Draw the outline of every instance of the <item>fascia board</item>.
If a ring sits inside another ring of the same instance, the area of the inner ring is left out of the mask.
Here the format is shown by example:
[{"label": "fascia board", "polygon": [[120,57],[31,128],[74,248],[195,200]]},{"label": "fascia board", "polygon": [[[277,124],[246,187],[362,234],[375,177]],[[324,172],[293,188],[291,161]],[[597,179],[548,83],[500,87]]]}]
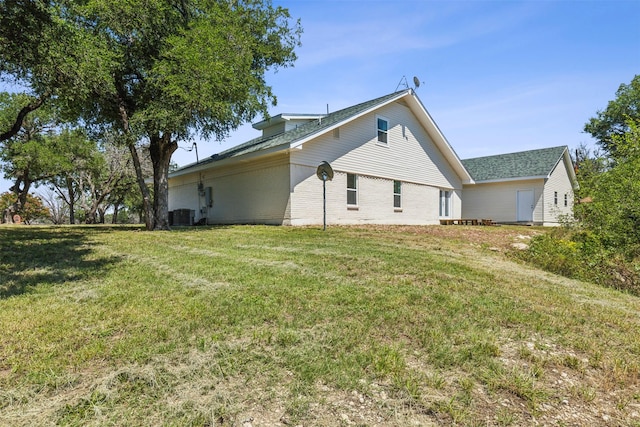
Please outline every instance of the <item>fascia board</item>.
[{"label": "fascia board", "polygon": [[508,178],[496,179],[476,181],[473,183],[478,184],[496,183],[513,182],[517,181],[538,180],[545,180],[550,177],[547,175],[540,175],[538,176],[532,176],[522,177]]},{"label": "fascia board", "polygon": [[574,167],[573,162],[569,153],[568,149],[565,149],[563,156],[565,163],[566,168],[568,172],[570,179],[571,180],[573,189],[576,190],[580,188]]}]

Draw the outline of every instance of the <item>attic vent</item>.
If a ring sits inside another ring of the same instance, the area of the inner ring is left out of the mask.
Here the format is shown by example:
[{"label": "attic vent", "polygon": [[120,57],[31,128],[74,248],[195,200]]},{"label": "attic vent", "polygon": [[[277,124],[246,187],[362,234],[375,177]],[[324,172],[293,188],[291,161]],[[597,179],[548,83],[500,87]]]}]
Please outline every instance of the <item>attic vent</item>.
[{"label": "attic vent", "polygon": [[335,139],[339,139],[340,137],[340,130],[339,128],[335,128],[333,131],[333,136]]}]

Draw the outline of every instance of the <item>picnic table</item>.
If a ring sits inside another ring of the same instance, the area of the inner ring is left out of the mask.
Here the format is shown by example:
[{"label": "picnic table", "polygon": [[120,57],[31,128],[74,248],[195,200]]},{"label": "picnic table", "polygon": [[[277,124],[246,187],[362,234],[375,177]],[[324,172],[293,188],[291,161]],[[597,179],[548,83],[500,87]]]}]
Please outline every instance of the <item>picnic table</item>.
[{"label": "picnic table", "polygon": [[440,219],[440,224],[443,225],[479,225],[479,223],[478,219]]},{"label": "picnic table", "polygon": [[463,219],[440,219],[440,225],[471,225],[475,226],[477,225],[492,226],[497,224],[493,220],[489,219],[467,219],[461,218]]}]

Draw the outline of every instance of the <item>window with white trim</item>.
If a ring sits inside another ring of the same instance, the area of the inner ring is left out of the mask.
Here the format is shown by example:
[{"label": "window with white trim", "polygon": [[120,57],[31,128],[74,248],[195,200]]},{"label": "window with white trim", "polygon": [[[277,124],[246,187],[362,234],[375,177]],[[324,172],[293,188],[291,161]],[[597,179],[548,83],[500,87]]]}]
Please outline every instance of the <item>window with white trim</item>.
[{"label": "window with white trim", "polygon": [[451,208],[451,200],[452,190],[440,190],[440,202],[439,213],[440,217],[450,217],[452,209]]},{"label": "window with white trim", "polygon": [[394,208],[399,210],[402,206],[401,201],[402,185],[402,181],[395,181],[394,179],[393,183],[394,187]]},{"label": "window with white trim", "polygon": [[378,143],[383,144],[388,144],[388,121],[385,117],[377,116],[377,139]]},{"label": "window with white trim", "polygon": [[347,205],[356,206],[358,201],[357,192],[357,175],[347,173]]}]

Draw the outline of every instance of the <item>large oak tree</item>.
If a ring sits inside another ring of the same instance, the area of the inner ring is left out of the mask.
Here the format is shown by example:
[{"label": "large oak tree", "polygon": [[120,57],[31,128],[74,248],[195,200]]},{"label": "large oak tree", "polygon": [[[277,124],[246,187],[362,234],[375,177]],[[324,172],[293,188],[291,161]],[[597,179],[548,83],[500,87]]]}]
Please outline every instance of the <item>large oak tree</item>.
[{"label": "large oak tree", "polygon": [[[117,129],[128,144],[145,204],[147,229],[168,229],[168,173],[171,156],[179,141],[196,135],[221,139],[243,122],[251,120],[258,114],[266,115],[268,107],[277,101],[265,79],[267,70],[293,64],[301,32],[300,23],[292,20],[287,10],[273,5],[267,0],[0,0],[0,75],[12,78],[30,89],[33,99],[56,103],[70,118],[80,118],[97,130]],[[143,177],[136,145],[141,143],[148,144],[154,172],[153,205]]]}]

